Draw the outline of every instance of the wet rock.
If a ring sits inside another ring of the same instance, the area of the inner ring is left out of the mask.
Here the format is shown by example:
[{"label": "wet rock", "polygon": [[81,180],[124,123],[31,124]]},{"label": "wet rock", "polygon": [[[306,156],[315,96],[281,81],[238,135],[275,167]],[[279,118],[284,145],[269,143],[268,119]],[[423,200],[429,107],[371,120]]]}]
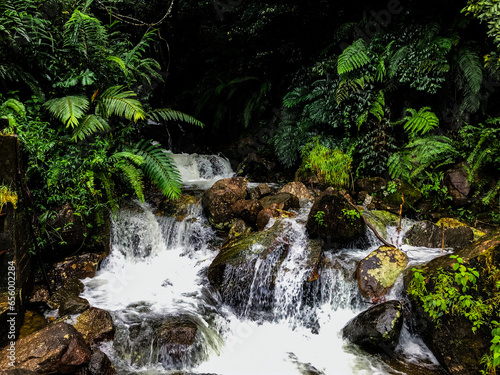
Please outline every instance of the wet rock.
[{"label": "wet rock", "polygon": [[232,208],[234,215],[244,220],[247,224],[251,225],[255,225],[257,218],[258,213],[263,209],[263,207],[259,200],[255,199],[249,200],[240,200],[232,204]]},{"label": "wet rock", "polygon": [[37,311],[27,310],[25,313],[23,324],[19,334],[19,338],[23,338],[28,336],[33,333],[47,326],[48,323],[42,314]]},{"label": "wet rock", "polygon": [[468,180],[468,172],[466,171],[463,163],[461,163],[456,165],[452,168],[446,171],[444,176],[443,183],[448,190],[449,195],[452,197],[453,204],[457,207],[462,207],[471,203],[471,192],[472,188]]},{"label": "wet rock", "polygon": [[70,278],[72,279],[67,280],[65,284],[60,288],[51,296],[47,302],[47,305],[52,309],[58,309],[64,301],[70,298],[77,296],[83,292],[84,288],[84,284],[79,280],[74,278]]},{"label": "wet rock", "polygon": [[176,217],[177,221],[183,221],[185,217],[189,215],[189,207],[194,204],[200,204],[200,199],[192,195],[185,194],[181,194],[178,199],[172,200],[164,201],[160,207],[160,211],[163,215],[168,216]]},{"label": "wet rock", "polygon": [[402,307],[399,301],[388,301],[371,308],[361,313],[348,323],[343,329],[343,337],[355,344],[369,351],[388,354],[392,354],[399,340],[400,333],[403,323]]},{"label": "wet rock", "polygon": [[405,235],[403,239],[404,242],[412,246],[418,246],[436,248],[442,247],[443,241],[443,229],[444,231],[444,247],[456,249],[462,248],[471,243],[474,238],[474,234],[471,228],[465,226],[447,227],[440,227],[427,221],[415,223]]},{"label": "wet rock", "polygon": [[22,369],[13,369],[5,371],[0,371],[0,375],[39,375],[39,373],[30,370]]},{"label": "wet rock", "polygon": [[249,195],[251,199],[259,199],[265,196],[269,195],[273,193],[273,191],[269,186],[267,183],[262,183],[253,189],[249,190]]},{"label": "wet rock", "polygon": [[234,223],[229,232],[228,238],[229,240],[233,240],[238,237],[247,234],[251,232],[252,228],[245,223],[241,218]]},{"label": "wet rock", "polygon": [[406,254],[394,247],[386,246],[382,246],[372,252],[358,263],[356,271],[356,275],[358,282],[358,286],[361,293],[364,297],[372,299],[381,297],[387,292],[389,288],[393,286],[397,278],[403,271],[406,267],[408,260]]},{"label": "wet rock", "polygon": [[[438,327],[424,310],[420,300],[411,299],[417,331],[443,367],[451,374],[462,375],[479,374],[484,367],[480,362],[483,355],[489,353],[491,334],[491,330],[485,325],[478,329],[474,334],[472,330],[473,323],[467,318],[458,314],[444,314],[441,318],[441,322]],[[457,250],[455,254],[462,258],[467,269],[473,267],[480,273],[477,279],[477,288],[471,288],[466,292],[474,299],[494,298],[494,294],[496,290],[495,283],[495,275],[500,266],[500,230],[489,235],[483,236],[480,240],[461,249]],[[426,290],[433,290],[434,286],[432,280],[437,276],[441,269],[451,271],[456,260],[446,255],[434,259],[419,267],[423,270],[427,281]],[[413,276],[412,271],[404,275],[405,287],[408,287]]]},{"label": "wet rock", "polygon": [[279,214],[277,210],[269,209],[271,208],[268,208],[261,210],[257,216],[256,225],[257,229],[260,231],[264,230],[264,229],[272,218],[279,217]]},{"label": "wet rock", "polygon": [[115,327],[110,313],[99,308],[91,307],[80,315],[77,319],[77,321],[74,326],[82,335],[88,345],[93,346],[104,341],[108,341],[113,339],[115,334]]},{"label": "wet rock", "polygon": [[103,252],[99,253],[90,253],[69,257],[60,262],[55,263],[50,267],[50,271],[48,273],[48,278],[53,289],[55,290],[63,286],[66,281],[71,278],[82,279],[94,277],[100,263],[107,255]]},{"label": "wet rock", "polygon": [[247,194],[247,179],[240,177],[232,177],[234,178],[223,179],[218,181],[209,189],[204,194],[202,200],[202,204],[210,223],[217,229],[229,229],[235,217],[232,208],[232,204],[239,200],[245,199]]},{"label": "wet rock", "polygon": [[80,368],[74,375],[112,375],[116,374],[116,371],[108,356],[100,350],[96,348],[93,348],[91,354],[90,360],[88,364]]},{"label": "wet rock", "polygon": [[473,241],[476,241],[483,236],[487,234],[486,233],[476,228],[467,226],[465,223],[463,223],[456,219],[452,218],[441,218],[436,224],[440,229],[443,225],[445,229],[446,228],[465,227],[467,227],[471,229],[474,235]]},{"label": "wet rock", "polygon": [[88,300],[78,296],[72,296],[72,295],[62,301],[59,307],[59,316],[78,314],[83,312],[90,307]]},{"label": "wet rock", "polygon": [[363,213],[366,219],[376,230],[383,238],[387,239],[387,226],[398,226],[399,217],[393,213],[387,211],[375,210],[370,211],[366,210]]},{"label": "wet rock", "polygon": [[313,237],[319,237],[326,241],[326,244],[330,247],[338,243],[343,244],[359,239],[365,235],[365,226],[362,218],[355,215],[349,215],[353,209],[346,199],[333,188],[328,188],[319,195],[315,200],[308,217],[306,227],[309,233]]},{"label": "wet rock", "polygon": [[158,337],[162,345],[167,346],[172,346],[176,345],[188,347],[194,344],[197,331],[198,330],[196,324],[190,320],[184,319],[181,317],[170,317],[160,326]]},{"label": "wet rock", "polygon": [[292,182],[288,183],[279,190],[278,193],[289,193],[295,196],[300,200],[305,199],[311,200],[314,199],[313,195],[311,194],[305,185],[301,182]]},{"label": "wet rock", "polygon": [[50,297],[50,293],[45,285],[35,285],[33,291],[28,299],[29,303],[35,306],[41,306],[46,305]]},{"label": "wet rock", "polygon": [[[75,372],[78,367],[86,363],[90,360],[91,353],[80,333],[70,325],[65,323],[59,323],[50,325],[45,328],[17,341],[16,344],[15,367],[17,368],[29,370],[44,374],[53,373],[71,374]],[[0,353],[0,370],[10,370],[8,348],[4,348]]]},{"label": "wet rock", "polygon": [[267,196],[260,199],[260,203],[262,204],[263,208],[276,208],[282,210],[298,209],[300,206],[299,199],[295,196],[289,193],[280,193],[273,196]]}]

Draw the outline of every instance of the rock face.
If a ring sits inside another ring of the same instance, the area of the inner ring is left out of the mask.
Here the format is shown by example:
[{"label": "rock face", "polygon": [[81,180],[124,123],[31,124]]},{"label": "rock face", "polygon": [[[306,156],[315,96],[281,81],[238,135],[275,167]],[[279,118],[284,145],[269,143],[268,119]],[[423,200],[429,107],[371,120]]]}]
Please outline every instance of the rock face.
[{"label": "rock face", "polygon": [[[457,314],[446,314],[441,317],[441,323],[438,328],[424,310],[419,300],[412,300],[413,310],[417,324],[416,328],[426,344],[432,351],[440,363],[450,374],[463,375],[469,375],[478,374],[483,368],[480,362],[483,355],[490,353],[491,330],[485,324],[473,334],[472,329],[473,325],[470,320]],[[472,288],[467,292],[476,300],[482,292],[489,291],[488,298],[493,298],[496,289],[492,278],[500,267],[500,230],[483,237],[478,241],[459,250],[454,253],[462,258],[466,267],[474,267],[479,273],[477,289]],[[445,255],[431,261],[420,267],[425,273],[426,278],[430,280],[439,273],[439,269],[452,270],[452,264],[456,261]],[[405,286],[408,286],[413,275],[410,271],[405,277]],[[432,291],[433,287],[429,281],[425,288]],[[480,298],[485,298],[482,293]]]},{"label": "rock face", "polygon": [[282,210],[298,209],[300,206],[299,199],[295,196],[289,193],[280,193],[273,196],[267,196],[259,200],[261,204],[262,204],[263,208],[274,208]]},{"label": "rock face", "polygon": [[279,190],[278,193],[289,193],[295,196],[300,200],[305,199],[314,199],[313,195],[311,194],[305,185],[301,182],[291,182],[289,183],[288,183]]},{"label": "rock face", "polygon": [[[75,373],[78,367],[90,361],[91,353],[80,333],[70,325],[65,323],[56,323],[48,326],[16,342],[15,368],[30,370],[43,374],[54,373],[71,374]],[[9,354],[6,347],[0,353],[0,370],[6,371],[13,368],[9,365]]]},{"label": "rock face", "polygon": [[406,254],[394,247],[385,246],[381,246],[359,262],[356,271],[356,275],[358,282],[358,286],[361,293],[365,298],[377,298],[383,296],[389,288],[393,286],[397,278],[405,268],[408,262]]},{"label": "rock face", "polygon": [[232,208],[234,215],[244,220],[247,224],[251,225],[255,225],[257,218],[258,213],[263,209],[262,204],[256,199],[249,200],[240,200],[232,204]]},{"label": "rock face", "polygon": [[353,208],[344,197],[339,194],[334,188],[329,188],[324,191],[316,198],[309,214],[306,226],[309,233],[312,237],[318,236],[325,240],[328,246],[338,243],[343,244],[359,239],[365,235],[365,226],[362,218],[348,214],[352,212]]},{"label": "rock face", "polygon": [[450,247],[454,249],[459,249],[471,243],[474,238],[474,233],[471,228],[464,226],[442,228],[427,221],[423,221],[415,224],[404,236],[403,241],[408,244],[414,246],[421,246],[425,247],[438,248],[442,247],[443,235],[443,228],[444,230],[444,247]]},{"label": "rock face", "polygon": [[453,204],[458,207],[461,207],[471,203],[473,201],[470,199],[471,191],[471,187],[468,180],[468,174],[464,167],[462,163],[456,165],[445,173],[443,181],[444,186],[446,186],[449,194],[452,198]]},{"label": "rock face", "polygon": [[223,179],[218,181],[209,189],[204,194],[202,200],[202,205],[211,224],[218,229],[229,229],[235,216],[232,207],[233,203],[246,198],[247,192],[247,179],[240,177],[232,177],[234,178]]},{"label": "rock face", "polygon": [[92,346],[104,341],[113,340],[115,333],[115,327],[110,313],[104,310],[93,307],[91,307],[79,316],[75,325],[74,326],[82,335],[88,345]]},{"label": "rock face", "polygon": [[403,323],[402,307],[399,301],[389,301],[371,308],[361,313],[348,323],[343,329],[343,337],[365,349],[374,352],[390,354],[395,348],[399,340],[400,333]]}]

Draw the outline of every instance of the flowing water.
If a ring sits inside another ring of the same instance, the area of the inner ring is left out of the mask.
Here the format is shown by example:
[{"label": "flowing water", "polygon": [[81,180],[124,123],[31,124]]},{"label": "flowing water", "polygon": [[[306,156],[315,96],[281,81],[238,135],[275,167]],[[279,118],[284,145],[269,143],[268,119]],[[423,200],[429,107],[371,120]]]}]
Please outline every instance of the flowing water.
[{"label": "flowing water", "polygon": [[[379,357],[368,354],[342,339],[341,330],[348,321],[370,306],[360,295],[353,275],[356,263],[380,245],[374,237],[368,249],[346,249],[334,254],[326,253],[317,281],[308,283],[312,270],[308,262],[309,244],[303,223],[312,204],[304,202],[296,218],[285,220],[279,238],[282,244],[265,258],[257,260],[246,291],[236,289],[224,298],[211,290],[206,275],[207,268],[216,255],[213,245],[216,235],[207,223],[199,205],[191,205],[189,214],[180,222],[176,218],[155,216],[149,206],[137,204],[137,209],[121,210],[112,221],[112,251],[95,278],[85,280],[85,290],[82,296],[93,306],[108,310],[112,313],[117,329],[115,340],[101,347],[110,356],[119,374],[173,374],[177,369],[186,373],[227,375],[248,374],[405,374],[406,370],[390,365]],[[404,327],[396,350],[397,362],[419,365],[416,375],[426,368],[433,374],[437,362],[421,340]],[[231,174],[226,168],[200,167],[200,161],[217,160],[204,157],[183,155],[176,160],[184,176],[192,176],[188,184],[202,184]],[[190,347],[162,341],[165,322],[180,322],[186,327],[196,327],[194,342]],[[441,254],[439,249],[410,248],[403,246],[413,264],[423,262]],[[248,275],[248,270],[227,267],[224,277],[230,283],[235,285]],[[400,279],[390,292],[389,299],[401,299],[402,283]],[[388,228],[388,237],[399,237],[394,228]],[[201,172],[211,168],[211,172],[205,175]]]}]

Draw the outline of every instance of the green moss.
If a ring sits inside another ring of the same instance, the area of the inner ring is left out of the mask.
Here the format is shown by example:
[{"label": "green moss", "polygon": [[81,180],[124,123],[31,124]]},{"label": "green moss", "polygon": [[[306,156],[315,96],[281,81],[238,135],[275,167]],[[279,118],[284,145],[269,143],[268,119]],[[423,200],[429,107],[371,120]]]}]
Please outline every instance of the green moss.
[{"label": "green moss", "polygon": [[367,259],[374,257],[378,259],[377,261],[378,267],[370,269],[367,272],[370,276],[377,280],[384,288],[388,288],[392,286],[401,272],[403,271],[407,264],[407,259],[406,254],[392,247],[383,246],[370,254]]},{"label": "green moss", "polygon": [[368,222],[373,226],[382,237],[387,238],[387,225],[397,226],[399,220],[398,216],[393,213],[386,211],[381,210],[377,210],[369,211],[365,210],[363,213]]}]

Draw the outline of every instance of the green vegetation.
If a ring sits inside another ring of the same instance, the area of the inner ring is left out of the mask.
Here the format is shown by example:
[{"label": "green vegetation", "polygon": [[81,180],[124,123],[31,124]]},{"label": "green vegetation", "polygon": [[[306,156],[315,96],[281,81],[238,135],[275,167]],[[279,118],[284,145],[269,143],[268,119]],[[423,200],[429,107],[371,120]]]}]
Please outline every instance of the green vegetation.
[{"label": "green vegetation", "polygon": [[449,256],[455,260],[450,269],[439,268],[436,275],[430,277],[421,269],[413,268],[413,277],[407,289],[408,295],[418,301],[438,327],[441,323],[442,319],[447,315],[463,316],[472,322],[472,329],[474,333],[485,324],[491,327],[493,336],[490,355],[485,355],[482,360],[486,368],[486,374],[493,374],[500,363],[499,357],[500,353],[498,324],[494,319],[497,315],[497,310],[500,305],[500,283],[498,279],[500,273],[494,265],[489,280],[483,280],[483,284],[493,284],[483,290],[479,290],[479,273],[474,267],[466,267],[462,258],[456,255]]}]

